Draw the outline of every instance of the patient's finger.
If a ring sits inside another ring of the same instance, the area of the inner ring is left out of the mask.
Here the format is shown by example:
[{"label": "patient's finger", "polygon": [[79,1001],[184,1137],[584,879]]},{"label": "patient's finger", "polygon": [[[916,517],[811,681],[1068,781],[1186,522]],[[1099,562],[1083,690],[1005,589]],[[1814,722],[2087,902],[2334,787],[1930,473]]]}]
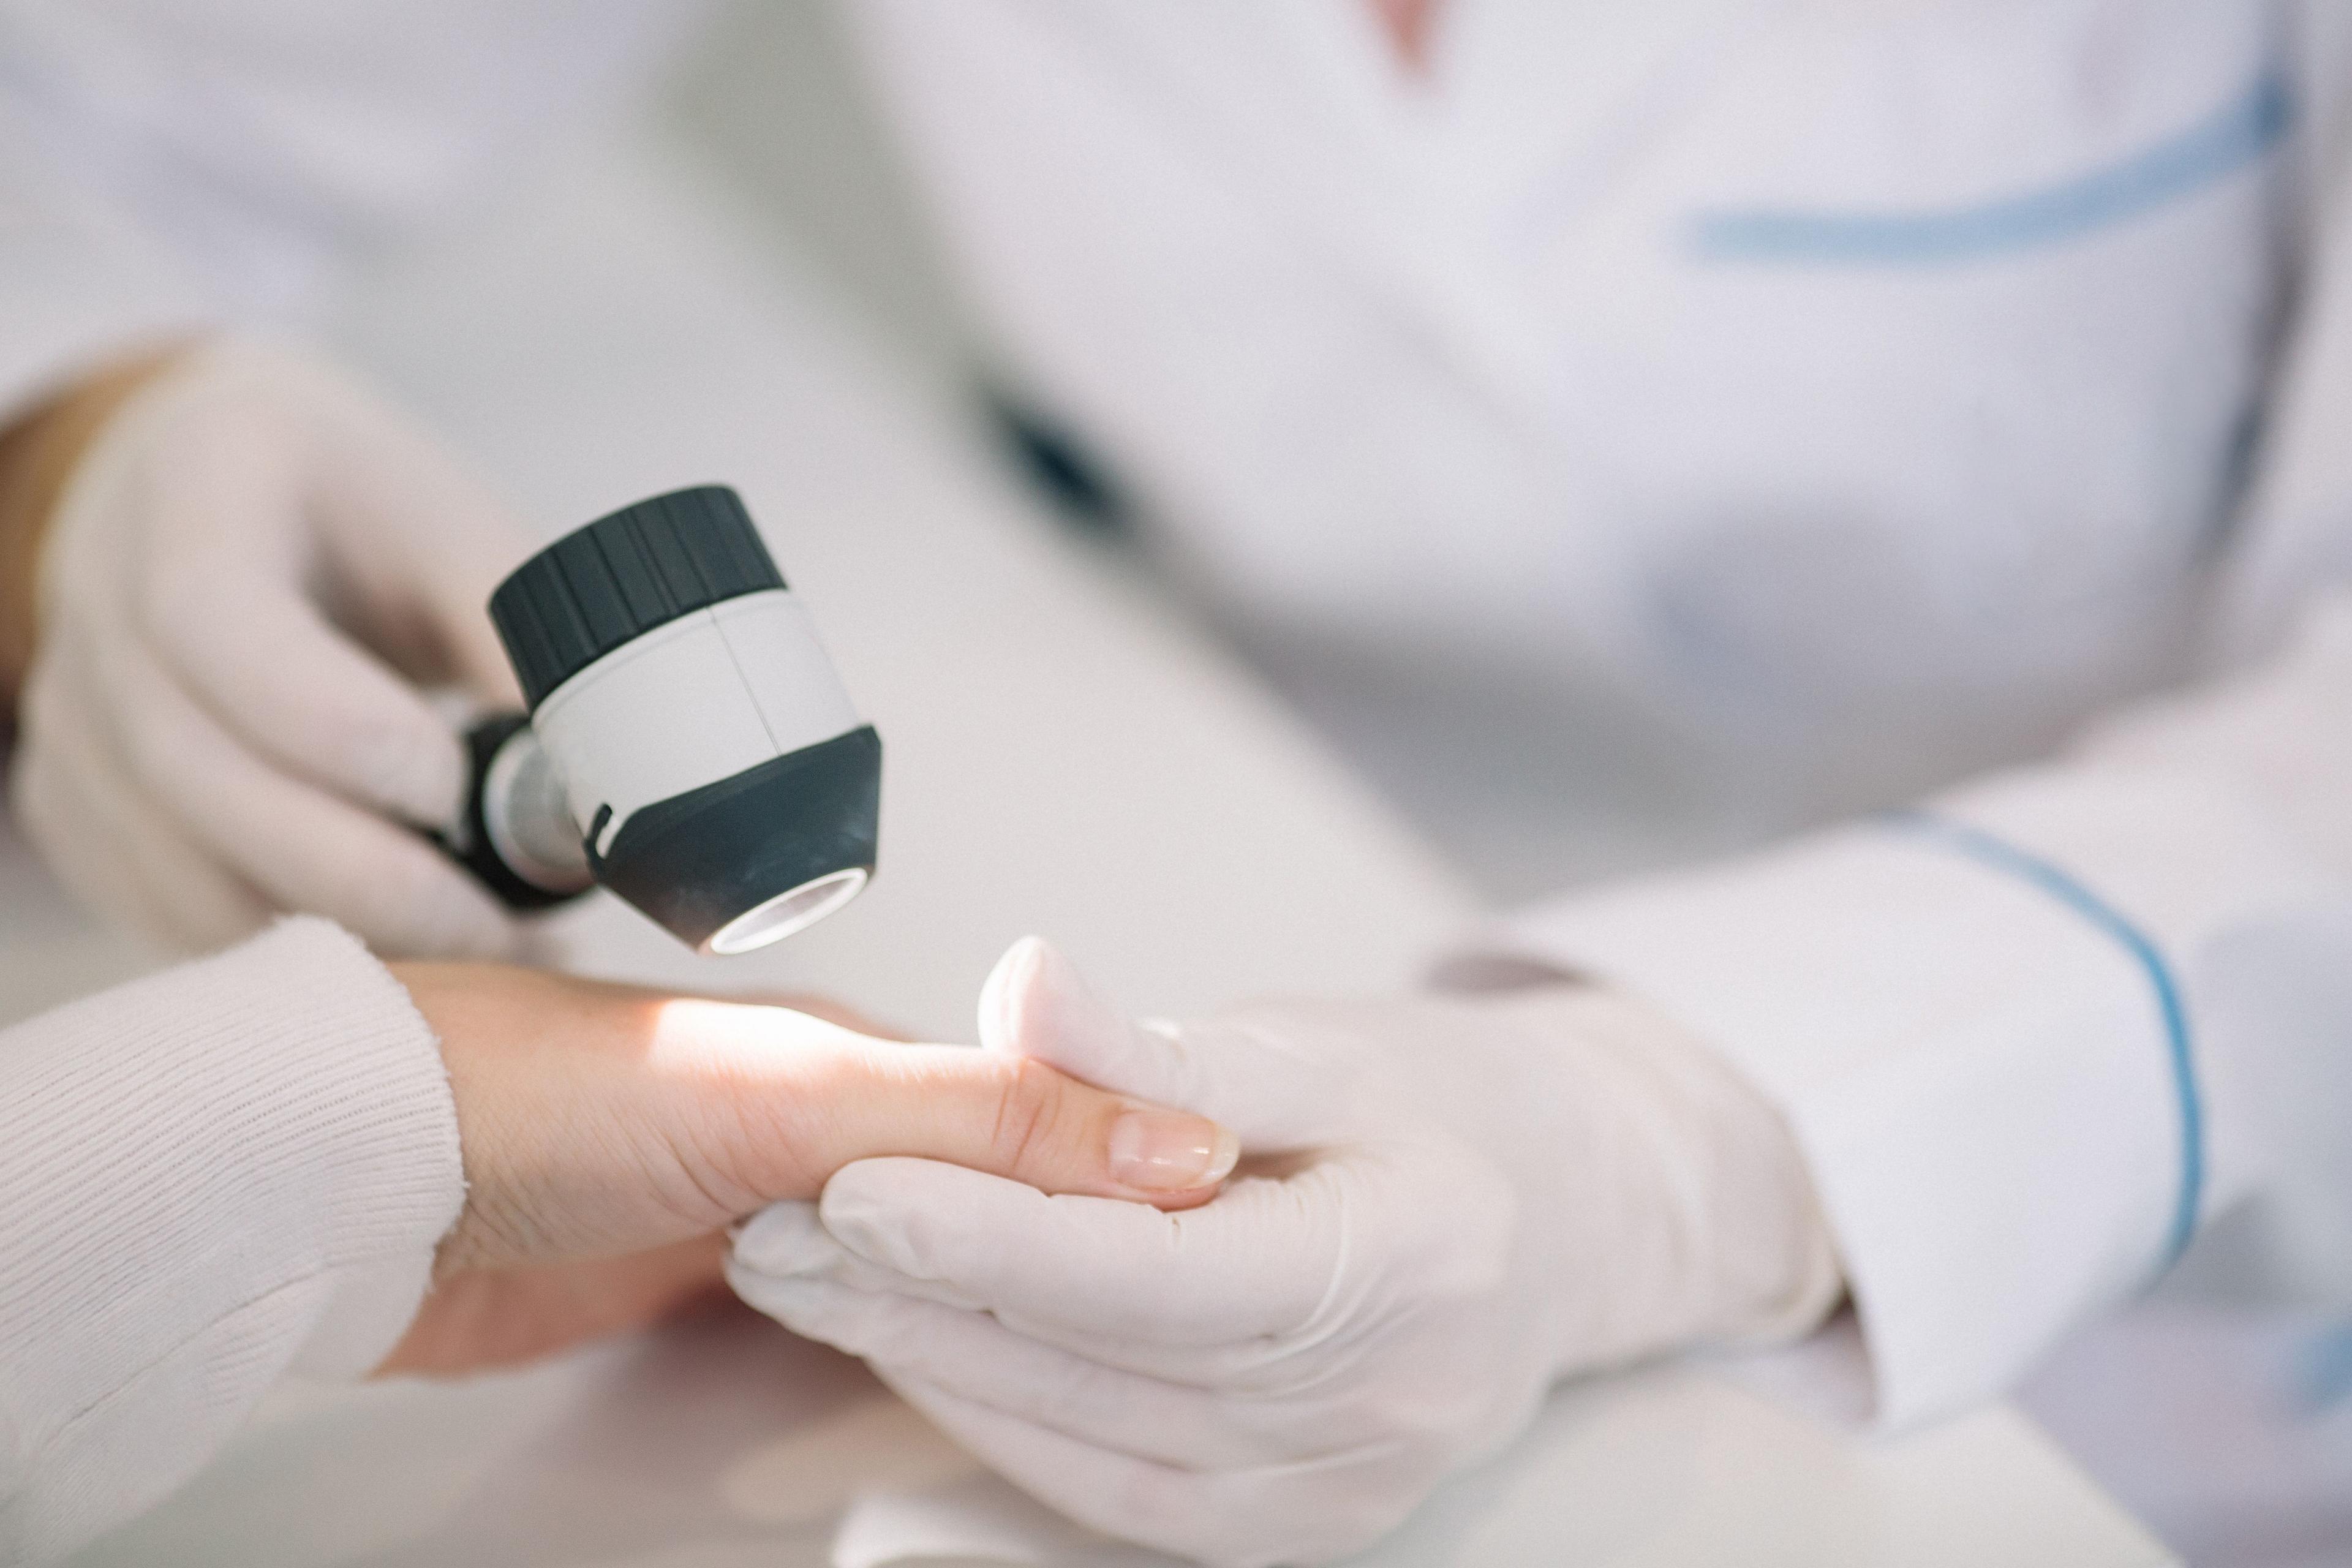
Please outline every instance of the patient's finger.
[{"label": "patient's finger", "polygon": [[731,1112],[723,1136],[766,1156],[756,1195],[767,1199],[811,1197],[840,1166],[881,1155],[919,1156],[994,1174],[1035,1189],[1173,1206],[1202,1202],[1233,1167],[1238,1152],[1234,1137],[1204,1117],[1162,1109],[1083,1084],[1043,1063],[955,1046],[900,1045],[875,1040],[793,1012],[712,1003],[674,1002],[661,1005],[652,1049],[667,1071],[698,1084],[702,1107],[723,1102]]}]

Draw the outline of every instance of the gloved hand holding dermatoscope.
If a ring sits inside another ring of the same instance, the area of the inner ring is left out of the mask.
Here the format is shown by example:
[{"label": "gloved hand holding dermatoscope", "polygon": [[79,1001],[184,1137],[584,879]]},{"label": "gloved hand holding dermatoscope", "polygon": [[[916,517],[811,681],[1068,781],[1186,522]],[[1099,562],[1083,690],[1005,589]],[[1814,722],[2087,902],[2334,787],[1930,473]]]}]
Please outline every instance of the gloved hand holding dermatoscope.
[{"label": "gloved hand holding dermatoscope", "polygon": [[[520,935],[511,910],[559,901],[600,879],[693,946],[735,952],[793,930],[850,898],[873,866],[878,751],[732,493],[712,489],[657,499],[578,531],[516,570],[488,616],[491,588],[523,553],[520,525],[429,437],[331,367],[268,343],[226,340],[178,348],[138,367],[94,430],[77,436],[66,479],[37,526],[37,633],[18,699],[7,804],[31,843],[79,899],[170,949],[202,952],[252,933],[285,910],[329,915],[385,956],[508,956]],[[461,741],[427,693],[439,689],[504,708],[520,693],[532,710]]]},{"label": "gloved hand holding dermatoscope", "polygon": [[881,744],[874,728],[860,721],[802,605],[790,592],[734,490],[711,485],[655,496],[581,528],[525,562],[493,594],[489,610],[530,709],[482,721],[468,736],[472,770],[462,824],[444,839],[454,854],[514,908],[546,908],[600,882],[697,951],[725,955],[754,950],[803,929],[845,904],[866,887],[876,865]]}]

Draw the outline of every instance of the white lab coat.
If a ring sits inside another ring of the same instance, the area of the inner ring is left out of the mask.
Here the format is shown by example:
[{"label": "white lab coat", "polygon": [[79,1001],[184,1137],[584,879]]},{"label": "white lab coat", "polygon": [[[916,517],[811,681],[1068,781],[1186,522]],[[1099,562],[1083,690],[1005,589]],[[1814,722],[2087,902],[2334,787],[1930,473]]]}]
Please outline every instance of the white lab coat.
[{"label": "white lab coat", "polygon": [[[1643,853],[1759,837],[1926,795],[1936,816],[1833,827],[1748,858],[1526,903],[1483,941],[1623,984],[1705,1034],[1785,1109],[1809,1155],[1859,1304],[1885,1418],[1912,1420],[2004,1389],[2063,1334],[2171,1271],[2338,1301],[2352,1298],[2352,616],[2331,587],[2352,537],[2352,473],[2331,434],[2352,416],[2352,262],[2336,245],[2336,95],[2352,51],[2323,0],[1698,0],[1632,7],[1466,0],[1444,8],[1431,87],[1402,84],[1353,0],[1107,7],[1079,0],[866,0],[856,8],[887,96],[1013,384],[1075,430],[1144,500],[1151,542],[1313,713],[1500,889],[1555,889],[1671,807]],[[144,334],[195,320],[282,318],[355,250],[596,105],[682,8],[660,4],[27,0],[0,7],[0,401]]]},{"label": "white lab coat", "polygon": [[[2314,188],[2279,113],[2325,114],[2319,48],[2285,61],[2291,9],[2257,2],[1780,5],[1705,0],[1638,6],[1475,4],[1448,8],[1429,86],[1402,82],[1355,0],[1138,9],[988,0],[952,12],[891,1],[861,6],[893,103],[1013,377],[1144,495],[1164,543],[1243,634],[1499,887],[1532,895],[1586,868],[1591,848],[1549,849],[1570,784],[1616,785],[1649,819],[1664,777],[1697,820],[1732,818],[1751,836],[1893,801],[2047,749],[2092,713],[2194,668],[2210,622],[2200,601],[2246,545],[2236,453],[2277,369],[2271,335],[2300,267]],[[1448,769],[1423,734],[1477,689]],[[1496,728],[1519,731],[1523,766],[1496,769]]]},{"label": "white lab coat", "polygon": [[[1528,902],[1488,942],[1630,987],[1713,1040],[1785,1108],[1807,1150],[1853,1288],[1886,1420],[1912,1421],[2007,1387],[2057,1340],[2170,1270],[2189,1237],[2233,1288],[2352,1300],[2351,987],[2352,607],[2327,591],[2352,547],[2352,479],[2335,433],[2352,414],[2352,271],[2334,271],[2344,25],[2320,8],[2243,2],[1460,6],[1417,89],[1347,0],[1145,10],[1020,0],[861,5],[893,104],[1017,384],[1142,494],[1148,535],[1313,710],[1496,887],[1527,893],[1599,859],[1579,784],[1665,797],[1682,844],[1759,837],[1929,797],[1930,818],[1864,819],[1740,859]],[[2303,640],[2261,673],[2159,698],[2277,647],[2300,612]]]}]

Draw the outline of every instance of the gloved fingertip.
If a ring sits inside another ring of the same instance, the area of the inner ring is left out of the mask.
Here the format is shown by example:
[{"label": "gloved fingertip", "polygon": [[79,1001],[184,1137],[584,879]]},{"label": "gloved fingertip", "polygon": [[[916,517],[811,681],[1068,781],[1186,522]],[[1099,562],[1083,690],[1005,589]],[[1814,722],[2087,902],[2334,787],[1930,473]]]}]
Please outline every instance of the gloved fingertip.
[{"label": "gloved fingertip", "polygon": [[844,1250],[822,1228],[814,1204],[796,1201],[770,1205],[736,1228],[731,1251],[734,1260],[770,1278],[819,1273],[842,1258]]},{"label": "gloved fingertip", "polygon": [[259,747],[255,760],[374,813],[411,826],[446,832],[462,817],[469,775],[463,742],[453,726],[416,694],[404,689],[360,710],[358,704],[320,697],[313,706],[338,710],[336,723],[305,723],[303,730],[317,750],[306,757],[291,760],[284,745]]},{"label": "gloved fingertip", "polygon": [[419,726],[413,734],[403,733],[387,747],[388,753],[372,772],[380,782],[382,803],[415,825],[444,832],[454,827],[466,814],[468,774],[463,741],[435,721],[430,727]]},{"label": "gloved fingertip", "polygon": [[354,913],[337,916],[383,957],[486,962],[509,961],[520,955],[525,943],[524,924],[495,903],[488,893],[473,885],[457,867],[436,868],[407,898],[377,904],[366,916]]},{"label": "gloved fingertip", "polygon": [[773,1275],[730,1258],[724,1268],[729,1288],[740,1299],[766,1315],[807,1336],[815,1337],[816,1282],[796,1277]]},{"label": "gloved fingertip", "polygon": [[919,1204],[910,1206],[898,1177],[878,1168],[899,1161],[863,1161],[844,1168],[829,1182],[816,1205],[821,1226],[829,1239],[853,1257],[917,1278],[931,1278],[933,1272],[925,1248],[913,1233],[932,1213]]},{"label": "gloved fingertip", "polygon": [[1018,1054],[1019,1019],[1024,999],[1034,984],[1039,968],[1060,956],[1045,938],[1029,935],[1017,940],[1000,957],[982,985],[977,1006],[978,1033],[982,1048]]},{"label": "gloved fingertip", "polygon": [[845,1353],[864,1357],[894,1349],[889,1330],[891,1302],[821,1281],[797,1279],[779,1279],[753,1277],[737,1283],[730,1273],[730,1283],[742,1300],[799,1336],[830,1345]]},{"label": "gloved fingertip", "polygon": [[980,1014],[981,1040],[985,1048],[1049,1062],[1089,1081],[1101,1082],[1101,1070],[1129,1030],[1125,1020],[1084,978],[1076,966],[1055,944],[1031,936],[1014,944],[999,963],[982,994]]}]

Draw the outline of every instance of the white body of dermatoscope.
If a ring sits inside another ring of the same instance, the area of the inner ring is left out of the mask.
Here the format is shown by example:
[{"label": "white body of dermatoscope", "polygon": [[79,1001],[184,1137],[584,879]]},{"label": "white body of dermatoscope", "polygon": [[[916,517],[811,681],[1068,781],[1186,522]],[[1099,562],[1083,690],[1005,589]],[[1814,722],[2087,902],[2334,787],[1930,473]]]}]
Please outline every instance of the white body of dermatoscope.
[{"label": "white body of dermatoscope", "polygon": [[701,952],[746,952],[815,922],[862,891],[875,866],[880,741],[859,718],[801,602],[783,583],[732,490],[706,487],[655,498],[580,529],[520,567],[494,595],[491,612],[531,705],[528,724],[510,715],[475,731],[476,780],[460,857],[518,906],[542,906],[601,882]]}]

